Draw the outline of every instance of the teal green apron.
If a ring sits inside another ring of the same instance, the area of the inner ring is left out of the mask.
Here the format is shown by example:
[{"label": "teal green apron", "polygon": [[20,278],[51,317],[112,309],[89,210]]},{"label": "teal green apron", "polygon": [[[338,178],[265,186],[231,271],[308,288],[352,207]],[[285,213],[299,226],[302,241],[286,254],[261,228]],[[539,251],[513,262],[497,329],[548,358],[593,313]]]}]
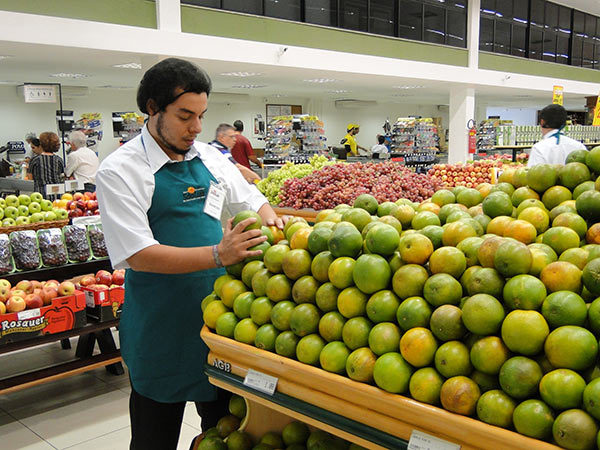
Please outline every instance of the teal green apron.
[{"label": "teal green apron", "polygon": [[[128,368],[133,388],[139,393],[156,401],[170,403],[185,401],[211,401],[216,399],[216,390],[208,381],[202,368],[207,360],[208,349],[199,336],[203,324],[201,300],[212,291],[214,280],[223,273],[224,269],[213,269],[187,274],[172,275],[137,272],[129,269],[126,276],[125,289],[126,295],[120,322],[120,335],[121,351]],[[148,214],[149,224],[155,239],[162,244],[179,247],[211,246],[219,243],[222,237],[221,222],[203,213],[205,197],[208,193],[211,180],[216,181],[200,159],[195,158],[188,161],[166,164],[155,175],[155,188]]]}]

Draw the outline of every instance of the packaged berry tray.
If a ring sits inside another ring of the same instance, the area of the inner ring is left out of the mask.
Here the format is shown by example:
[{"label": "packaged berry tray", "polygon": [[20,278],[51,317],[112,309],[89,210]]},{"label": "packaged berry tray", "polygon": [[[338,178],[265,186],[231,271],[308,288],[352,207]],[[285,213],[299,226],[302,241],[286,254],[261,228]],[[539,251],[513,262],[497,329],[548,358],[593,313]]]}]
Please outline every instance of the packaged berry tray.
[{"label": "packaged berry tray", "polygon": [[8,274],[14,271],[14,264],[11,253],[10,248],[10,242],[9,238],[7,234],[0,234],[0,275]]},{"label": "packaged berry tray", "polygon": [[41,259],[35,230],[24,230],[22,231],[13,231],[9,236],[11,249],[15,266],[19,270],[34,270],[40,268],[41,264]]},{"label": "packaged berry tray", "polygon": [[57,228],[46,229],[38,230],[37,233],[38,242],[43,265],[47,267],[51,267],[64,265],[68,263],[67,251],[61,230]]},{"label": "packaged berry tray", "polygon": [[86,228],[84,225],[68,225],[63,228],[64,241],[66,246],[68,258],[70,262],[75,263],[85,262],[91,259],[91,254],[90,245],[87,237]]},{"label": "packaged berry tray", "polygon": [[98,259],[107,257],[108,253],[105,240],[103,231],[102,224],[91,224],[87,226],[87,228],[89,241],[91,246],[92,252],[93,257]]}]

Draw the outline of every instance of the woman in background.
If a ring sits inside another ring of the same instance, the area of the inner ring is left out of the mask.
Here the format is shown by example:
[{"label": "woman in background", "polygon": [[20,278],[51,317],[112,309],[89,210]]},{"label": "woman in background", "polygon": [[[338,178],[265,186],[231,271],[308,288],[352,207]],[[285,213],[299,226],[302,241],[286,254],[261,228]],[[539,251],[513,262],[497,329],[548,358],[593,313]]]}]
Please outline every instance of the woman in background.
[{"label": "woman in background", "polygon": [[46,198],[45,188],[47,184],[55,184],[62,183],[64,178],[64,162],[59,156],[55,154],[60,148],[60,140],[57,134],[52,132],[44,132],[39,137],[40,147],[31,147],[38,156],[31,159],[29,166],[29,170],[32,175],[34,182],[34,190],[42,194]]}]

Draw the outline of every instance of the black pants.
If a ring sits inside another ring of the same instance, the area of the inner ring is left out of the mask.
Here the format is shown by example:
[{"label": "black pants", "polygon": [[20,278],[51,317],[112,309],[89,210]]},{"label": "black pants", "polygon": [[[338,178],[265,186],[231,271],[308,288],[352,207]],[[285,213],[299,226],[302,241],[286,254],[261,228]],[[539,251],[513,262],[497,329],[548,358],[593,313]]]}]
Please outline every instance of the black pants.
[{"label": "black pants", "polygon": [[[177,446],[186,402],[172,403],[161,403],[141,395],[132,388],[129,404],[132,437],[129,450],[175,450]],[[195,402],[197,411],[202,420],[201,427],[203,431],[215,426],[220,418],[228,414],[228,405],[231,393],[218,388],[217,400],[210,402]]]}]

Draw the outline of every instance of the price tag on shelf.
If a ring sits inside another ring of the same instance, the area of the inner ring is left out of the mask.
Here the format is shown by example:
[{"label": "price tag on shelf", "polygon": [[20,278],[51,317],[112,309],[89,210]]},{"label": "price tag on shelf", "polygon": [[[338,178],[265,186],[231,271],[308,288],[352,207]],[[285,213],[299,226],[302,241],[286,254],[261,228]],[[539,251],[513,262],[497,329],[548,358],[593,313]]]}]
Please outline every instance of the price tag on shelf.
[{"label": "price tag on shelf", "polygon": [[457,444],[438,438],[417,430],[413,430],[407,448],[409,450],[460,450],[461,446]]},{"label": "price tag on shelf", "polygon": [[28,310],[20,312],[17,315],[18,320],[22,321],[27,320],[33,319],[41,316],[41,312],[40,308],[36,308],[34,309]]},{"label": "price tag on shelf", "polygon": [[78,191],[79,190],[83,190],[84,186],[84,185],[81,181],[77,180],[66,180],[64,183],[65,187],[65,191],[70,192]]},{"label": "price tag on shelf", "polygon": [[248,369],[247,375],[244,380],[244,385],[250,387],[266,394],[273,395],[276,389],[278,381],[278,378],[256,371],[252,369]]},{"label": "price tag on shelf", "polygon": [[46,194],[49,195],[57,195],[64,194],[65,192],[65,188],[64,184],[47,184],[46,187]]}]

